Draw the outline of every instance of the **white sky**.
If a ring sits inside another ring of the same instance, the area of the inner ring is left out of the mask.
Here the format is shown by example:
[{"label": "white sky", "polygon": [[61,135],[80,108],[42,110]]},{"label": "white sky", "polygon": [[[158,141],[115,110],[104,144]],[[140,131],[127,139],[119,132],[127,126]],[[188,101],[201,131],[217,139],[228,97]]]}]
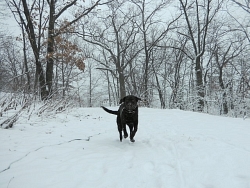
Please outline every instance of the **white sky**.
[{"label": "white sky", "polygon": [[[10,35],[12,35],[16,36],[22,33],[12,14],[7,6],[5,1],[1,1],[0,4],[0,9],[1,13],[0,18],[0,25],[3,25],[0,27],[0,31],[2,32],[6,32]],[[249,20],[250,15],[236,5],[231,2],[228,2],[225,6],[224,4],[223,10],[225,10],[225,13],[228,9],[232,15],[240,19],[242,23],[244,23]]]}]

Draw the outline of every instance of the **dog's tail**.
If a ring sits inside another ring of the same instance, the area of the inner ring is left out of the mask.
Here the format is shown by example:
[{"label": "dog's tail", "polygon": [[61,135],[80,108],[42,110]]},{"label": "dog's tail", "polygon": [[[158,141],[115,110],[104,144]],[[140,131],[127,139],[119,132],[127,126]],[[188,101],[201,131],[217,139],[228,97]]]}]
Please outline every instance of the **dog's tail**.
[{"label": "dog's tail", "polygon": [[114,111],[106,108],[106,107],[101,106],[105,111],[111,114],[118,115],[118,111]]}]

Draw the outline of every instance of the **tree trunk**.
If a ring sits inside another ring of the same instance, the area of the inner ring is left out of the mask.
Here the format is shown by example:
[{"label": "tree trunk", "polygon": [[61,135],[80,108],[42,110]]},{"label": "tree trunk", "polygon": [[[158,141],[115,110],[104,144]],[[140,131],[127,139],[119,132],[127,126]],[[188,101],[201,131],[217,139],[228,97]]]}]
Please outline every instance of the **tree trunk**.
[{"label": "tree trunk", "polygon": [[164,99],[162,90],[160,84],[157,74],[155,71],[154,67],[153,70],[155,75],[157,87],[159,97],[161,104],[161,108],[163,109],[167,108],[166,107]]},{"label": "tree trunk", "polygon": [[197,93],[199,98],[198,99],[198,111],[203,111],[204,107],[204,96],[205,96],[203,83],[203,79],[201,63],[201,58],[199,57],[197,57],[196,60],[195,72],[196,76],[196,85]]},{"label": "tree trunk", "polygon": [[89,67],[89,107],[92,107],[92,71],[91,73],[92,69],[91,71],[92,68],[90,64]]},{"label": "tree trunk", "polygon": [[54,32],[55,14],[55,0],[51,0],[50,7],[49,25],[48,32],[47,57],[46,75],[46,84],[48,88],[49,94],[50,96],[52,92],[53,70],[53,66],[54,62],[53,58],[54,54]]},{"label": "tree trunk", "polygon": [[119,70],[119,77],[120,91],[120,98],[122,98],[126,96],[125,81],[125,79],[123,73],[122,74]]},{"label": "tree trunk", "polygon": [[227,97],[227,94],[226,93],[225,88],[222,77],[223,70],[222,72],[222,67],[219,67],[219,84],[222,90],[222,112],[223,114],[227,114],[228,112],[227,98],[226,100]]},{"label": "tree trunk", "polygon": [[108,97],[109,105],[110,107],[112,103],[111,102],[111,91],[110,91],[112,86],[111,86],[109,77],[109,73],[107,70],[106,75],[107,75],[108,89]]},{"label": "tree trunk", "polygon": [[31,89],[30,74],[29,75],[28,64],[27,60],[26,45],[25,33],[24,30],[23,25],[22,23],[22,28],[23,44],[23,48],[24,60],[24,64],[25,72],[27,79],[27,87],[28,93]]},{"label": "tree trunk", "polygon": [[27,4],[26,0],[22,0],[23,5],[24,9],[24,13],[27,21],[27,27],[26,29],[29,36],[29,40],[35,57],[36,68],[36,72],[38,75],[39,83],[41,91],[41,96],[42,100],[46,99],[47,97],[48,92],[47,92],[46,88],[44,75],[41,63],[39,59],[39,49],[36,43],[36,38],[33,25],[32,22],[29,10]]},{"label": "tree trunk", "polygon": [[143,35],[144,45],[145,59],[145,63],[144,78],[144,100],[146,100],[147,107],[148,106],[149,106],[148,85],[148,80],[149,64],[149,54],[147,44],[147,38],[145,30],[145,25],[143,21],[143,27],[144,31]]}]

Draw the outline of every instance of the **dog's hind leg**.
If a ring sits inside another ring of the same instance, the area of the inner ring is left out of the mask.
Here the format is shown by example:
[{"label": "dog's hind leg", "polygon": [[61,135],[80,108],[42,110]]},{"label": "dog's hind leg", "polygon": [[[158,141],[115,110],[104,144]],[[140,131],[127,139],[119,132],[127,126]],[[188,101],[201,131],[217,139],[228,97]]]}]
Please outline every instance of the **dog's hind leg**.
[{"label": "dog's hind leg", "polygon": [[123,128],[122,123],[123,125],[121,118],[120,119],[120,114],[118,114],[117,119],[117,127],[118,129],[120,142],[122,142],[122,126]]}]

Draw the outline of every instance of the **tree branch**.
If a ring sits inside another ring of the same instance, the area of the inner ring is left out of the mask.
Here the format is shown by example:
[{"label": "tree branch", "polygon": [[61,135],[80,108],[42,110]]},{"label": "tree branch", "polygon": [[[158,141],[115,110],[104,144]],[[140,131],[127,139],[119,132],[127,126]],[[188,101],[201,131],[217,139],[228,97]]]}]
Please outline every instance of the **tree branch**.
[{"label": "tree branch", "polygon": [[83,17],[90,13],[95,7],[99,5],[99,2],[102,0],[98,0],[96,3],[89,8],[84,10],[84,12],[79,16],[75,19],[68,23],[62,27],[61,27],[57,33],[55,33],[55,36],[59,36],[57,35],[61,34],[62,31],[66,29],[70,26],[77,22],[78,21]]},{"label": "tree branch", "polygon": [[76,0],[72,1],[72,2],[68,4],[64,7],[63,8],[56,16],[55,14],[55,20],[57,20],[58,16],[59,18],[61,14],[69,8],[74,5],[77,1],[78,0]]}]

